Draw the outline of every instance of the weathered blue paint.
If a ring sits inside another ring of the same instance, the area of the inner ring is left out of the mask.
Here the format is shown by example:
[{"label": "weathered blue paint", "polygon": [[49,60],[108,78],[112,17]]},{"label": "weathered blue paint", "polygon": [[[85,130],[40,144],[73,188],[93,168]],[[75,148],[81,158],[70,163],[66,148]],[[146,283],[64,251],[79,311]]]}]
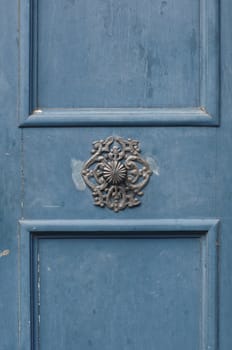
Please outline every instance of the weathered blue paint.
[{"label": "weathered blue paint", "polygon": [[20,80],[21,90],[21,104],[22,126],[112,125],[187,125],[218,125],[219,119],[219,0],[190,1],[172,0],[165,2],[146,0],[140,1],[114,2],[97,0],[93,3],[85,0],[72,2],[35,0],[21,0],[20,5],[21,31],[21,47],[20,56],[22,75]]},{"label": "weathered blue paint", "polygon": [[18,123],[17,112],[18,65],[17,30],[17,1],[12,1],[2,0],[0,7],[0,29],[1,33],[0,37],[0,109],[0,174],[0,251],[1,255],[0,260],[0,349],[17,349],[18,343],[18,268],[18,244],[17,240],[18,228],[18,219],[21,215],[20,204],[20,133],[17,127]]},{"label": "weathered blue paint", "polygon": [[19,126],[24,127],[63,126],[112,126],[116,124],[119,126],[147,126],[154,125],[159,126],[196,125],[200,126],[209,125],[215,126],[219,124],[219,119],[212,116],[206,111],[199,108],[175,108],[169,109],[165,108],[161,109],[157,108],[143,109],[131,109],[127,108],[121,109],[109,109],[96,109],[88,110],[84,109],[62,110],[42,109],[44,110],[35,111]]},{"label": "weathered blue paint", "polygon": [[25,221],[21,222],[20,246],[21,254],[20,268],[21,308],[21,327],[20,350],[30,350],[33,343],[35,349],[50,347],[75,349],[79,348],[116,349],[123,347],[137,349],[149,349],[157,342],[162,349],[177,349],[186,346],[190,349],[217,349],[218,277],[218,220],[73,220]]},{"label": "weathered blue paint", "polygon": [[[115,219],[115,214],[109,210],[95,207],[92,202],[92,193],[87,189],[83,191],[77,191],[72,179],[71,159],[75,158],[85,162],[89,158],[92,147],[92,141],[100,139],[104,139],[110,135],[118,135],[124,138],[131,138],[140,140],[141,154],[145,159],[147,155],[157,160],[159,167],[159,176],[154,175],[150,177],[149,185],[145,188],[141,206],[123,211],[117,214],[117,218],[176,218],[197,218],[208,217],[217,217],[216,206],[216,199],[212,190],[216,183],[215,160],[217,128],[135,128],[109,128],[42,128],[25,129],[24,157],[28,160],[24,171],[25,181],[28,187],[25,196],[24,214],[26,218],[34,219],[38,218],[38,210],[42,219],[64,218],[73,219],[79,218],[84,219],[94,218]],[[43,153],[47,157],[41,157],[41,148]],[[41,147],[38,147],[38,140],[40,140]]]},{"label": "weathered blue paint", "polygon": [[[231,325],[232,257],[231,253],[232,201],[231,181],[232,125],[231,121],[232,61],[231,26],[232,1],[218,0],[117,1],[103,0],[91,1],[92,8],[88,10],[90,1],[52,1],[2,0],[0,15],[0,134],[1,195],[0,222],[0,349],[23,350],[41,349],[62,348],[129,349],[180,349],[187,345],[187,349],[232,349]],[[158,174],[152,176],[140,207],[118,213],[94,207],[90,191],[78,189],[72,178],[71,159],[77,159],[81,162],[89,158],[92,142],[110,135],[139,139],[143,156],[154,160],[159,168]],[[146,42],[146,55],[132,57],[137,39]],[[104,14],[112,14],[117,25],[112,28],[112,37],[108,37],[100,30],[105,17],[107,29],[114,22]],[[88,70],[84,59],[80,60],[80,55],[86,55],[88,49],[91,63],[98,57],[96,69]],[[136,16],[136,5],[139,13],[142,34],[132,30],[131,24]],[[113,254],[116,263],[100,264],[100,251],[106,258],[109,251]],[[94,80],[99,71],[109,83],[98,89]],[[157,303],[153,302],[156,294],[146,295],[151,289],[159,294]],[[153,63],[152,56],[157,48],[160,58]],[[148,8],[152,9],[155,25],[149,17]],[[84,94],[90,81],[92,94]],[[91,314],[94,297],[98,308]],[[76,78],[82,75],[87,77],[83,84]],[[121,45],[121,56],[112,57]],[[87,14],[79,20],[86,4]],[[95,31],[91,28],[91,21],[96,22]],[[85,268],[82,272],[80,259],[84,261]],[[146,93],[141,97],[140,90],[143,86]],[[109,69],[111,57],[115,68]],[[112,3],[112,10],[105,9]],[[114,45],[106,52],[106,46]],[[127,55],[128,73],[125,67]],[[184,277],[179,284],[178,276]],[[216,251],[220,244],[219,257]],[[133,74],[133,67],[139,75]],[[129,37],[124,34],[129,29]],[[159,280],[161,288],[156,287]]]}]

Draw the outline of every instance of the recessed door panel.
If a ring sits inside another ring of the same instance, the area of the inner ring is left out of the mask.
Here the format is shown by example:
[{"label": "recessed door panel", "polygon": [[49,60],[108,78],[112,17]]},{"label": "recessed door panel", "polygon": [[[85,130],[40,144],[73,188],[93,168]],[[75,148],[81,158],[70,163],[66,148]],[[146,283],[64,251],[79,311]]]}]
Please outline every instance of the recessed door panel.
[{"label": "recessed door panel", "polygon": [[42,108],[47,107],[53,108],[128,107],[191,107],[200,105],[199,96],[200,77],[199,73],[200,63],[200,1],[183,0],[164,2],[148,0],[142,1],[107,1],[95,0],[69,1],[57,0],[51,1],[39,0],[38,5],[38,106]]},{"label": "recessed door panel", "polygon": [[200,239],[190,238],[183,238],[111,239],[97,238],[64,239],[40,239],[38,248],[39,260],[40,304],[40,316],[39,337],[41,350],[86,349],[91,348],[105,350],[129,349],[140,350],[149,350],[153,348],[171,350],[186,347],[190,350],[198,349],[200,341],[201,301],[202,272],[201,259],[201,244]]},{"label": "recessed door panel", "polygon": [[21,98],[20,107],[23,126],[60,125],[111,125],[117,123],[125,125],[216,125],[219,121],[219,18],[218,14],[219,4],[218,0],[139,1],[129,0],[125,1],[97,0],[92,1],[34,0],[23,0],[21,7],[21,33],[22,37],[20,60],[23,73],[20,83]]},{"label": "recessed door panel", "polygon": [[71,350],[93,348],[97,350],[108,349],[128,348],[149,350],[154,347],[161,349],[178,349],[186,346],[190,349],[204,350],[207,346],[216,350],[217,336],[216,332],[217,310],[217,253],[218,221],[211,220],[120,220],[116,222],[100,220],[59,220],[37,221],[21,221],[20,249],[21,253],[20,268],[21,338],[21,349],[29,350],[36,349],[46,350],[67,348]]}]

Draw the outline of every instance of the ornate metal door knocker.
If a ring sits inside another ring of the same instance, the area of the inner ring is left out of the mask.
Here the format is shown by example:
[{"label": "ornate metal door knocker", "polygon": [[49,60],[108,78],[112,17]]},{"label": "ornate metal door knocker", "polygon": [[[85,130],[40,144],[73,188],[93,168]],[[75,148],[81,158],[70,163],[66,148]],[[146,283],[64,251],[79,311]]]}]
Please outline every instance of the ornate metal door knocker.
[{"label": "ornate metal door knocker", "polygon": [[152,173],[152,171],[147,161],[141,157],[140,153],[139,142],[135,140],[125,139],[119,137],[109,136],[106,140],[102,140],[93,142],[92,156],[84,165],[82,172],[82,176],[86,184],[92,191],[95,205],[102,207],[107,207],[117,212],[128,207],[138,206],[140,203],[138,196],[143,196],[142,188],[147,184]]}]

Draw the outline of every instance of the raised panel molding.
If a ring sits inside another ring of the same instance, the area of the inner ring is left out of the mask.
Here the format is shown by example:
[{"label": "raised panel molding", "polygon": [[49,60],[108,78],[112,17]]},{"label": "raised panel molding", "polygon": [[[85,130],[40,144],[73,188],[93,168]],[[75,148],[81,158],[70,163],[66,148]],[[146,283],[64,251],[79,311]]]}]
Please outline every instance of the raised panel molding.
[{"label": "raised panel molding", "polygon": [[40,285],[36,279],[36,275],[38,271],[38,260],[36,252],[38,239],[77,238],[94,238],[98,237],[103,238],[138,238],[142,239],[151,238],[193,238],[200,239],[200,255],[201,277],[202,283],[199,287],[201,292],[200,315],[201,324],[200,329],[200,350],[210,349],[215,350],[218,348],[218,243],[218,230],[219,220],[204,220],[70,220],[51,220],[45,221],[41,220],[31,221],[24,220],[20,222],[21,231],[20,236],[19,250],[20,272],[20,298],[19,302],[20,308],[20,350],[33,350],[36,345],[39,338],[37,334],[38,330],[38,310],[37,289]]},{"label": "raised panel molding", "polygon": [[219,60],[220,44],[219,40],[220,36],[219,19],[219,0],[200,0],[200,85],[199,89],[200,99],[200,106],[193,106],[177,108],[63,108],[42,108],[35,106],[35,102],[37,94],[37,59],[38,55],[37,38],[38,29],[37,24],[38,20],[37,13],[38,0],[22,0],[20,3],[20,69],[19,73],[20,87],[19,110],[21,127],[58,126],[137,126],[158,125],[156,126],[201,125],[215,126],[219,125],[220,100],[220,73]]}]

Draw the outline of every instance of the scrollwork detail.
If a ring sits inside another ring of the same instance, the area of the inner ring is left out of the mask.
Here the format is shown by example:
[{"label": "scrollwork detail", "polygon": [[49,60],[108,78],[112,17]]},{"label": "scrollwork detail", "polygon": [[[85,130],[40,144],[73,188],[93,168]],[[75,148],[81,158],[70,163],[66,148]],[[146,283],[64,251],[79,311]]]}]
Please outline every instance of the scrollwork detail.
[{"label": "scrollwork detail", "polygon": [[138,197],[143,195],[142,189],[146,186],[152,173],[149,165],[147,161],[141,157],[140,153],[139,142],[135,140],[127,139],[128,140],[115,136],[110,136],[107,139],[93,142],[92,156],[84,165],[82,172],[82,176],[86,184],[92,191],[95,205],[102,207],[107,207],[117,212],[126,208],[137,206],[141,203]]}]

